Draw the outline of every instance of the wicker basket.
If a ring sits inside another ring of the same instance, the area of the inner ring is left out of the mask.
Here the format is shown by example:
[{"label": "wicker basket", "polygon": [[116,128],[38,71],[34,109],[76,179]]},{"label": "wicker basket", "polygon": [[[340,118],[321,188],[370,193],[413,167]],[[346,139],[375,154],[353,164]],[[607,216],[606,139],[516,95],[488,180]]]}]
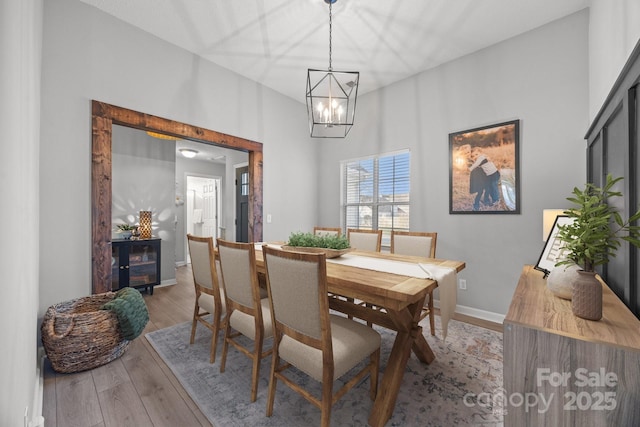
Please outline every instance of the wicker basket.
[{"label": "wicker basket", "polygon": [[122,338],[116,314],[109,310],[101,310],[100,307],[114,298],[116,294],[113,291],[63,302],[49,307],[44,317],[41,327],[42,341],[47,355],[54,370],[61,373],[69,373],[87,370],[103,365],[121,356],[130,342]]}]

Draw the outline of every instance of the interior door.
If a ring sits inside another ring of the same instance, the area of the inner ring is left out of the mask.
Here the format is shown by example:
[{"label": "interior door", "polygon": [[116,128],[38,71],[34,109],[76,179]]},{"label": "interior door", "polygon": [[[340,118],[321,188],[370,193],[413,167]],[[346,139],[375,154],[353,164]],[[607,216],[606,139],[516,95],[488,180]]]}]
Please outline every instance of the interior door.
[{"label": "interior door", "polygon": [[249,214],[248,210],[249,196],[249,177],[248,166],[236,168],[236,242],[248,242],[248,228]]},{"label": "interior door", "polygon": [[188,175],[186,179],[185,232],[185,258],[188,264],[190,259],[186,234],[191,234],[203,237],[211,237],[215,240],[218,237],[220,205],[220,188],[221,182],[219,178],[215,177],[194,176]]},{"label": "interior door", "polygon": [[202,230],[202,235],[206,237],[213,237],[214,241],[217,237],[217,203],[218,185],[216,180],[209,180],[206,190],[203,194]]}]

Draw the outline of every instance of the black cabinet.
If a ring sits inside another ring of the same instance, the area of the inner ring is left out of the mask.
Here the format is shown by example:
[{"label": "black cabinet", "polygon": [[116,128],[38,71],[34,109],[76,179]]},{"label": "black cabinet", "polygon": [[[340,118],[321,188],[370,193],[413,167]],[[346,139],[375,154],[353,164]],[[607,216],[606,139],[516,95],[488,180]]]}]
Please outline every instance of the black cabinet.
[{"label": "black cabinet", "polygon": [[116,239],[112,241],[112,290],[117,290],[126,287],[144,288],[149,290],[149,292],[152,296],[154,286],[160,284],[161,239],[157,238],[133,240],[125,239]]}]

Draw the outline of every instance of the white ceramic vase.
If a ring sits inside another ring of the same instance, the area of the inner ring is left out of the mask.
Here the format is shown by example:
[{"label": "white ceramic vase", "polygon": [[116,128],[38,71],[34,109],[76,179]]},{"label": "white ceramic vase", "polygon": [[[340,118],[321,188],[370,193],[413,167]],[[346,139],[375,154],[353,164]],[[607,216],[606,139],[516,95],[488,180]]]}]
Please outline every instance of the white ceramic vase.
[{"label": "white ceramic vase", "polygon": [[581,268],[577,265],[573,264],[574,265],[564,265],[556,267],[550,272],[547,278],[547,286],[552,293],[557,296],[564,299],[571,300],[574,285],[580,278],[578,271]]}]

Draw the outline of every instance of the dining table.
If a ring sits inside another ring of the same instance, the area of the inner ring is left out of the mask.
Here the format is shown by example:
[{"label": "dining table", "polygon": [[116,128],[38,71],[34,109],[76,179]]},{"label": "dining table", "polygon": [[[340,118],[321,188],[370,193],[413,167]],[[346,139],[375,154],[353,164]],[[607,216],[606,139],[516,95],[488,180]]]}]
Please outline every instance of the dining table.
[{"label": "dining table", "polygon": [[[354,250],[334,260],[328,258],[326,264],[327,280],[331,309],[395,331],[396,335],[368,421],[371,426],[384,426],[393,413],[407,363],[412,351],[421,362],[428,364],[435,360],[435,356],[425,337],[419,324],[421,312],[427,293],[439,286],[436,280],[402,270],[402,268],[419,265],[431,268],[448,269],[455,273],[465,269],[465,262],[451,260],[427,258],[378,252],[371,252]],[[256,266],[259,274],[266,274],[261,244],[256,244]],[[393,268],[376,268],[378,264]]]}]

